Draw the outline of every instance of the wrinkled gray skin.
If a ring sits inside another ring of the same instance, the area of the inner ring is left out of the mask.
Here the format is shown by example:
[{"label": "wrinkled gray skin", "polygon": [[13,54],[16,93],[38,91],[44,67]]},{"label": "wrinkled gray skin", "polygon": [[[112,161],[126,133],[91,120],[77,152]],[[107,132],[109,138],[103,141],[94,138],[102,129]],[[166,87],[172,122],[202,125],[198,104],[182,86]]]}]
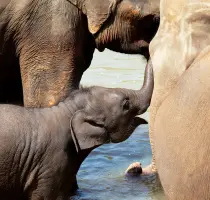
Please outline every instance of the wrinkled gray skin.
[{"label": "wrinkled gray skin", "polygon": [[150,64],[146,69],[146,74],[144,84],[141,90],[133,90],[117,88],[113,89],[98,87],[83,88],[73,91],[67,99],[56,106],[49,108],[26,108],[18,106],[5,104],[0,104],[0,145],[0,198],[6,200],[42,200],[66,200],[77,187],[76,175],[80,166],[83,161],[93,149],[105,143],[111,142],[116,143],[121,142],[128,138],[137,126],[146,123],[146,121],[135,116],[144,113],[149,105],[151,99],[153,88],[153,74]]},{"label": "wrinkled gray skin", "polygon": [[90,65],[93,55],[95,49],[102,51],[106,48],[122,53],[137,54],[143,54],[148,60],[149,56],[148,47],[149,43],[155,34],[159,24],[159,0],[0,0],[0,89],[1,93],[0,98],[0,102],[5,102],[23,104],[28,107],[48,107],[56,105],[67,97],[70,91],[78,88],[83,73]]}]

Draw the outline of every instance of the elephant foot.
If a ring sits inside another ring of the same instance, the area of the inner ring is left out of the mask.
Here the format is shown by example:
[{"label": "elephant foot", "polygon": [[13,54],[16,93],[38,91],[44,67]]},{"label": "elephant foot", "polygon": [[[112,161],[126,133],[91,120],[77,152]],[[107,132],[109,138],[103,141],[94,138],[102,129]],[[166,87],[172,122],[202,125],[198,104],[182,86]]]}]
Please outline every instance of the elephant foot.
[{"label": "elephant foot", "polygon": [[126,175],[131,176],[146,175],[150,175],[155,173],[154,169],[153,171],[152,168],[152,164],[148,165],[146,168],[142,168],[141,163],[139,162],[134,162],[136,163],[132,163],[127,169],[125,173]]}]

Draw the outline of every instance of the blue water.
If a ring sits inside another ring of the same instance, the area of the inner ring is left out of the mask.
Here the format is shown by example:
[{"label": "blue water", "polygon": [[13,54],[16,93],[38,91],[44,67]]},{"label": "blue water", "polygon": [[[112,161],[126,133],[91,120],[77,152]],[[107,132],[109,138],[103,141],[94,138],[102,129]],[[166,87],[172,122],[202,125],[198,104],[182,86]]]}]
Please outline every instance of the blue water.
[{"label": "blue water", "polygon": [[[79,188],[77,192],[70,200],[140,200],[149,199],[156,200],[165,199],[159,181],[155,176],[130,178],[124,176],[124,172],[129,165],[134,162],[141,162],[143,166],[150,164],[151,160],[151,151],[148,134],[148,125],[140,125],[134,132],[128,140],[118,144],[106,144],[94,150],[83,163],[77,176]],[[104,53],[95,52],[94,59],[90,68],[85,73],[82,79],[82,85],[99,85],[107,87],[123,87],[135,89],[139,88],[142,84],[144,75],[145,61],[139,56],[132,56],[114,53],[106,50]],[[142,117],[148,120],[149,112],[146,112]]]}]

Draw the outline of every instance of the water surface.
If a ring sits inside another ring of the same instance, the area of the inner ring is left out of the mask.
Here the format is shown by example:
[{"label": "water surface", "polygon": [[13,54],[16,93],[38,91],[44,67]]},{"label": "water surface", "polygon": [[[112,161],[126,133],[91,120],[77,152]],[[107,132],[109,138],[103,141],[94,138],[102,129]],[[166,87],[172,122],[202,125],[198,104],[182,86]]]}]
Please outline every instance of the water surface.
[{"label": "water surface", "polygon": [[[70,199],[75,200],[151,200],[163,200],[164,198],[159,182],[155,176],[146,177],[128,178],[124,177],[124,172],[129,165],[133,162],[140,161],[143,166],[150,164],[151,158],[151,152],[148,134],[148,125],[140,125],[135,131],[130,138],[123,142],[118,144],[106,144],[94,150],[83,163],[77,176],[78,184],[80,189],[77,192],[75,196]],[[96,50],[91,66],[84,74],[81,83],[86,86],[97,85],[108,87],[120,87],[134,89],[139,89],[143,83],[145,64],[145,60],[139,56],[119,54],[107,50],[101,54]],[[148,111],[142,116],[148,120]]]}]

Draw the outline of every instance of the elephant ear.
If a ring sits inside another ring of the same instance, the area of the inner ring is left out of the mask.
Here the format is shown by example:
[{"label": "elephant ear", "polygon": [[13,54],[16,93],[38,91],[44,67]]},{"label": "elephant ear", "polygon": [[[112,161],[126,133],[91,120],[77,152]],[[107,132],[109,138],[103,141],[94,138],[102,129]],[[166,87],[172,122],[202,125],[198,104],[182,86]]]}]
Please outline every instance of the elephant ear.
[{"label": "elephant ear", "polygon": [[96,118],[87,114],[84,110],[80,110],[80,111],[75,112],[71,119],[70,126],[72,139],[73,139],[77,152],[81,150],[90,149],[101,145],[107,142],[109,138],[108,137],[106,130],[104,127],[104,120],[100,119],[101,118]]},{"label": "elephant ear", "polygon": [[87,16],[88,23],[88,27],[91,34],[96,34],[107,20],[114,11],[115,11],[117,4],[120,0],[83,0],[80,4],[81,0],[67,0],[69,1],[80,9],[81,9],[83,13]]}]

